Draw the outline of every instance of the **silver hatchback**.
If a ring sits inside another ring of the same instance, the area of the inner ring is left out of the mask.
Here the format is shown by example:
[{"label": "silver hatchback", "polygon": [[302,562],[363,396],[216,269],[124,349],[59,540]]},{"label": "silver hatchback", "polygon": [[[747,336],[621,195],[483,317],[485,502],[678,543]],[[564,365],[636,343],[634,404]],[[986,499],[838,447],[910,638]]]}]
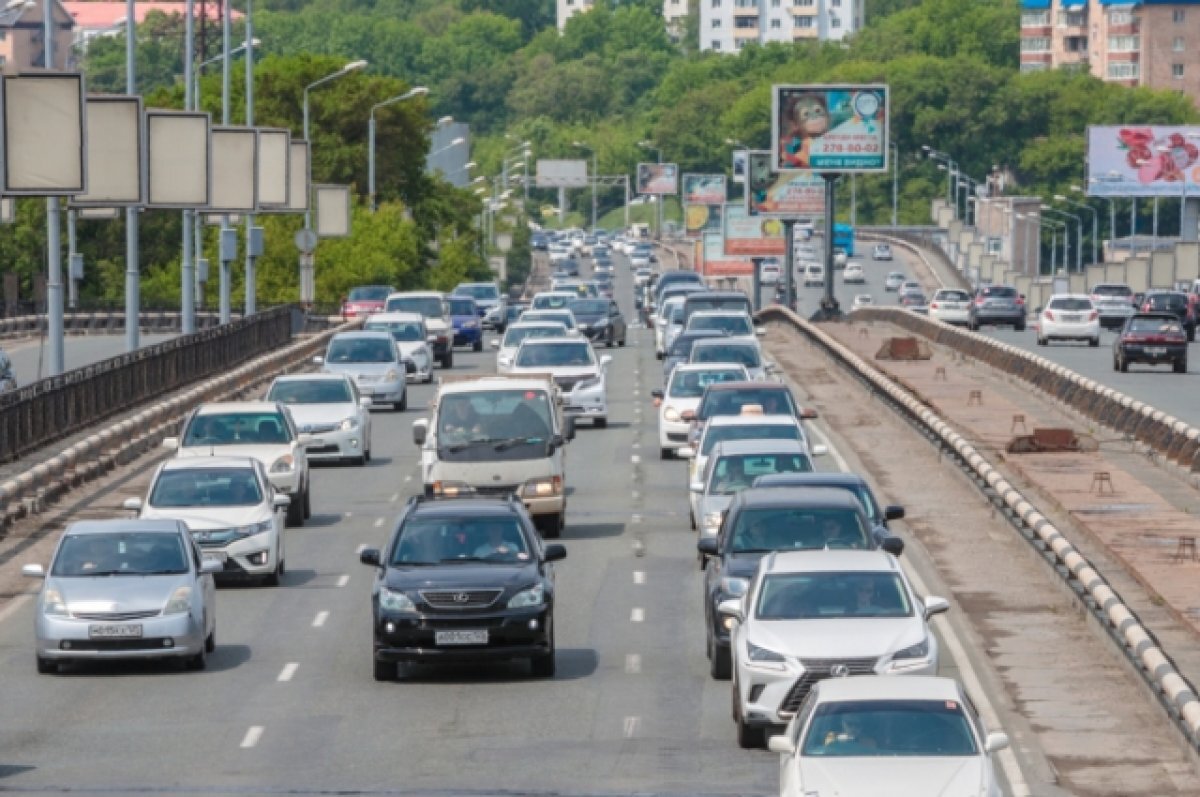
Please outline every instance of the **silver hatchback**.
[{"label": "silver hatchback", "polygon": [[43,579],[35,613],[36,659],[39,673],[56,673],[60,665],[83,660],[136,659],[181,659],[189,669],[205,669],[207,654],[215,648],[216,607],[213,574],[224,569],[219,561],[202,557],[185,524],[177,520],[116,519],[78,522],[69,526],[58,543],[48,571],[39,564],[26,564],[22,571],[25,576]]}]

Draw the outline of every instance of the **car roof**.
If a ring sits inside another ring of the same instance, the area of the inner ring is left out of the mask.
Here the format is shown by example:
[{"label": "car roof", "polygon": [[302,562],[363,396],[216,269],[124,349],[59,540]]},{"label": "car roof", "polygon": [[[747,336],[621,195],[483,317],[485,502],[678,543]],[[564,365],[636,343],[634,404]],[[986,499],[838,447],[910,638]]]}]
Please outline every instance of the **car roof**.
[{"label": "car roof", "polygon": [[538,379],[528,375],[518,376],[510,376],[491,375],[470,378],[460,382],[443,382],[439,388],[438,397],[450,394],[472,393],[484,390],[509,390],[514,391],[537,390],[547,390],[550,386],[549,376]]},{"label": "car roof", "polygon": [[[749,297],[742,291],[722,291],[711,290],[704,292],[703,296],[698,298],[707,301],[714,299],[743,299],[749,301]],[[688,298],[691,299],[690,295]]]},{"label": "car roof", "polygon": [[749,317],[749,314],[742,310],[726,309],[706,309],[695,311],[691,317]]},{"label": "car roof", "polygon": [[586,344],[590,345],[585,337],[565,336],[553,337],[527,338],[520,343],[522,347],[526,346],[572,344],[573,345]]},{"label": "car roof", "polygon": [[201,404],[197,409],[197,415],[211,415],[246,412],[282,411],[282,406],[274,401],[235,401],[231,402],[213,402]]},{"label": "car roof", "polygon": [[392,293],[387,297],[389,300],[393,298],[408,297],[422,298],[429,297],[445,298],[445,294],[437,291],[404,291]]},{"label": "car roof", "polygon": [[255,460],[249,457],[220,456],[222,457],[187,457],[167,459],[161,469],[165,471],[220,469],[253,469]]},{"label": "car roof", "polygon": [[707,362],[703,363],[681,363],[674,368],[672,373],[687,373],[693,371],[732,370],[744,370],[744,366],[734,363]]},{"label": "car roof", "polygon": [[703,348],[719,346],[748,347],[759,348],[757,341],[747,339],[746,337],[735,337],[727,335],[718,337],[714,337],[710,340],[698,340],[693,348]]},{"label": "car roof", "polygon": [[763,573],[844,572],[900,572],[898,558],[882,550],[861,550],[831,549],[829,550],[811,550],[781,551],[763,558]]},{"label": "car roof", "polygon": [[755,479],[755,487],[775,489],[786,487],[814,487],[827,486],[832,487],[836,485],[840,488],[866,486],[865,480],[859,474],[836,471],[823,471],[819,472],[763,474]]},{"label": "car roof", "polygon": [[721,415],[710,418],[705,428],[724,426],[782,424],[799,426],[798,418],[789,414],[767,414],[745,413],[733,415]]},{"label": "car roof", "polygon": [[559,321],[547,320],[518,321],[509,325],[507,329],[519,329],[554,328],[560,328],[565,329],[565,326]]},{"label": "car roof", "polygon": [[387,322],[424,323],[426,317],[419,313],[395,311],[372,314],[366,321],[366,323],[379,322]]},{"label": "car roof", "polygon": [[689,330],[682,332],[676,340],[689,339],[714,338],[729,338],[728,334],[721,330]]},{"label": "car roof", "polygon": [[314,381],[347,382],[351,381],[348,375],[341,373],[313,372],[303,372],[305,373],[281,374],[275,378],[273,382],[310,382]]},{"label": "car roof", "polygon": [[384,330],[369,330],[361,329],[337,333],[331,338],[331,342],[335,340],[352,339],[382,339],[390,342],[394,342],[390,333]]},{"label": "car roof", "polygon": [[122,531],[133,532],[140,532],[179,533],[183,525],[181,521],[174,519],[116,518],[97,520],[83,520],[72,522],[65,531],[66,535],[112,533]]},{"label": "car roof", "polygon": [[519,513],[514,504],[504,499],[480,497],[462,497],[458,498],[419,501],[414,504],[412,512],[416,515],[442,517],[471,516],[475,517],[489,515],[505,514],[517,517]]},{"label": "car roof", "polygon": [[791,392],[789,387],[781,382],[762,380],[745,380],[739,381],[715,383],[706,388],[710,391],[718,391],[757,390],[767,389]]},{"label": "car roof", "polygon": [[786,439],[761,439],[757,440],[734,440],[718,442],[709,456],[715,459],[722,455],[765,454],[776,454],[780,453],[789,454],[798,453],[807,456],[808,452],[804,444],[798,440]]},{"label": "car roof", "polygon": [[1091,301],[1091,297],[1089,294],[1073,293],[1057,293],[1051,295],[1047,301],[1051,301],[1057,299],[1078,299]]},{"label": "car roof", "polygon": [[867,675],[821,680],[818,691],[820,702],[833,702],[879,700],[923,700],[960,702],[962,698],[958,684],[954,679],[945,677],[908,675],[903,677]]},{"label": "car roof", "polygon": [[735,500],[744,508],[748,506],[759,507],[830,508],[843,509],[850,509],[865,516],[863,508],[857,498],[850,491],[833,487],[763,488],[750,487],[742,490],[735,496]]}]

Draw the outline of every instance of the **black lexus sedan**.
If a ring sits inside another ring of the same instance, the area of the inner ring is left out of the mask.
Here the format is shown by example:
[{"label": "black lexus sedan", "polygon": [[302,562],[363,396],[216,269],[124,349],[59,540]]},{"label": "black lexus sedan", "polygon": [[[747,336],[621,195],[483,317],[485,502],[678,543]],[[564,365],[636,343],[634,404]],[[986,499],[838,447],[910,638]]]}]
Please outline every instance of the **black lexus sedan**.
[{"label": "black lexus sedan", "polygon": [[552,562],[566,558],[566,549],[560,545],[543,543],[522,503],[515,498],[428,498],[417,495],[409,500],[385,549],[363,549],[360,562],[377,568],[372,590],[374,678],[378,681],[396,680],[400,663],[477,662],[528,658],[534,677],[553,677],[556,668],[553,614],[555,577]]}]

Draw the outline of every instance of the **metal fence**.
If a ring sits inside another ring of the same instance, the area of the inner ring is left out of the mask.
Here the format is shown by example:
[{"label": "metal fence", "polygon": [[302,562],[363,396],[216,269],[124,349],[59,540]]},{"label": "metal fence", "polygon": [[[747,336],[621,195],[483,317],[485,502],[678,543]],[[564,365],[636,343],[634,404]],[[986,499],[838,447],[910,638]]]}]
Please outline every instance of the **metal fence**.
[{"label": "metal fence", "polygon": [[296,307],[278,307],[245,319],[152,346],[33,383],[25,387],[0,396],[0,462],[8,462],[50,442],[78,432],[110,416],[196,380],[217,374],[243,361],[286,343],[296,327]]}]

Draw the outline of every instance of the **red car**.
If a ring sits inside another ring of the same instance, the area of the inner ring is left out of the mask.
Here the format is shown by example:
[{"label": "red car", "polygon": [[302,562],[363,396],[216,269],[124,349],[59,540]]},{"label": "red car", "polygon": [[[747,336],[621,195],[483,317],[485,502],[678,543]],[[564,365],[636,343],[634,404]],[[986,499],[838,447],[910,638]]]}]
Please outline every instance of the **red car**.
[{"label": "red car", "polygon": [[390,286],[371,285],[373,286],[359,286],[351,289],[348,296],[343,298],[342,309],[342,315],[344,319],[348,319],[384,311],[387,296],[396,290]]},{"label": "red car", "polygon": [[1158,313],[1138,313],[1128,319],[1114,342],[1113,349],[1113,367],[1114,371],[1127,372],[1131,363],[1144,363],[1154,365],[1165,363],[1171,364],[1175,373],[1187,373],[1188,340],[1177,315]]}]

